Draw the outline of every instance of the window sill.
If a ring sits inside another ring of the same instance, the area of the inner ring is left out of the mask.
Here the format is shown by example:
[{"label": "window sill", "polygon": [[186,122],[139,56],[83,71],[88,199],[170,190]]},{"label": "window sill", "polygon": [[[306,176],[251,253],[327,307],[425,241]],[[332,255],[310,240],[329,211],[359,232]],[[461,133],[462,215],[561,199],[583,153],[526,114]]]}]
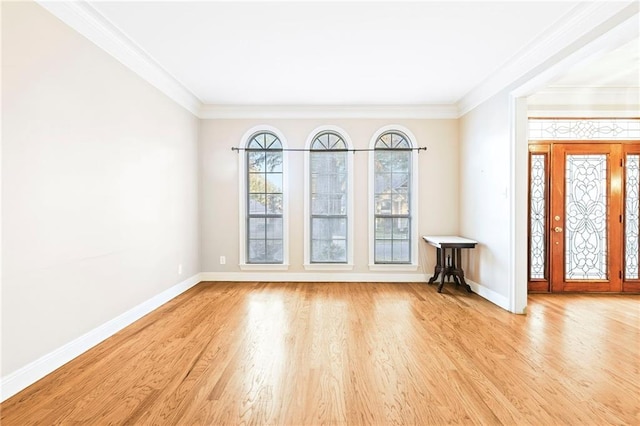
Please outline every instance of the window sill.
[{"label": "window sill", "polygon": [[414,264],[369,264],[369,271],[377,271],[381,272],[386,271],[396,272],[407,271],[416,271],[420,265]]},{"label": "window sill", "polygon": [[354,266],[353,264],[330,264],[314,263],[312,264],[304,264],[305,270],[317,271],[326,270],[324,271],[337,270],[352,270]]},{"label": "window sill", "polygon": [[240,264],[239,266],[241,270],[254,271],[285,271],[289,269],[289,264]]}]

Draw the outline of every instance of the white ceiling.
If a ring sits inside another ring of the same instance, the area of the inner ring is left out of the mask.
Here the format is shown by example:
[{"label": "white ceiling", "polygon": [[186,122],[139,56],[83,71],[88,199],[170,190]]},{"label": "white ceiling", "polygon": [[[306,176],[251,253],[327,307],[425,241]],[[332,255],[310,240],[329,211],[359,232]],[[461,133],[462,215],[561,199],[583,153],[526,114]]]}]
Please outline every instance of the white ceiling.
[{"label": "white ceiling", "polygon": [[572,69],[549,84],[551,88],[640,88],[640,39],[636,38],[617,48]]},{"label": "white ceiling", "polygon": [[290,2],[146,2],[92,2],[91,6],[204,104],[227,105],[405,105],[454,104],[505,65],[527,52],[541,35],[550,33],[575,12],[578,2],[567,1],[469,2]]}]

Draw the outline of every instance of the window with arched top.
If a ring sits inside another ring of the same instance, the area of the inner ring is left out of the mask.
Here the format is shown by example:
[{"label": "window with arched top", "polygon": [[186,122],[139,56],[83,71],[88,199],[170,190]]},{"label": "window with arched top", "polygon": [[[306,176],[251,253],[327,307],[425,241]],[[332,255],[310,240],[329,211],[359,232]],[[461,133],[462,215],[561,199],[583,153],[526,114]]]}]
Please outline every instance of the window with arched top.
[{"label": "window with arched top", "polygon": [[340,134],[330,131],[325,131],[316,135],[311,143],[309,155],[310,191],[310,256],[309,263],[348,263],[348,226],[349,180],[347,144]]},{"label": "window with arched top", "polygon": [[282,142],[276,134],[268,131],[260,131],[250,136],[245,147],[246,169],[246,200],[245,217],[246,221],[245,244],[245,259],[247,264],[282,264],[284,260],[284,201],[283,178],[284,173],[283,164],[284,160]]},{"label": "window with arched top", "polygon": [[409,138],[405,133],[395,130],[389,130],[381,133],[374,142],[373,168],[373,264],[411,264],[413,259],[412,252],[415,248],[413,230],[413,204],[412,200],[413,182],[412,150],[413,146]]}]

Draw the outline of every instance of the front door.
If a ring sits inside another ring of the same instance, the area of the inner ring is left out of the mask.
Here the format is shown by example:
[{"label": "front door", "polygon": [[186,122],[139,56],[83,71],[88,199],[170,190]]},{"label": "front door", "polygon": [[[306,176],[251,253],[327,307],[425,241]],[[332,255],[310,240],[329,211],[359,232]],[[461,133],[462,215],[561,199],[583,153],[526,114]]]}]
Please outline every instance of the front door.
[{"label": "front door", "polygon": [[[575,292],[611,292],[640,291],[640,284],[638,273],[638,190],[640,184],[638,178],[638,160],[640,156],[640,143],[581,143],[541,143],[531,147],[530,222],[530,291]],[[544,266],[537,275],[533,274],[532,253],[539,253],[537,262]],[[534,178],[538,181],[538,190],[543,198],[534,199]],[[540,164],[536,172],[534,166],[536,162]],[[532,226],[538,217],[538,227]],[[541,247],[535,251],[536,243]]]}]

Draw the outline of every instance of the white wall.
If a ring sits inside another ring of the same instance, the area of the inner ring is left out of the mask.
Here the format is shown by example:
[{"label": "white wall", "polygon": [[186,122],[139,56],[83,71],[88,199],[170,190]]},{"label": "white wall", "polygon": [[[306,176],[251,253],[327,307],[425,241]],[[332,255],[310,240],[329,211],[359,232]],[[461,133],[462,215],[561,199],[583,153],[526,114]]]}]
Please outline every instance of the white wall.
[{"label": "white wall", "polygon": [[[198,237],[197,148],[198,120],[97,47],[34,3],[2,2],[2,266],[2,377],[62,346],[200,271]],[[176,272],[179,263],[183,265],[182,276]]]},{"label": "white wall", "polygon": [[[201,262],[203,270],[212,279],[219,277],[242,280],[245,275],[239,268],[239,210],[238,153],[231,151],[231,147],[240,145],[243,134],[256,125],[270,125],[280,130],[286,138],[290,148],[304,148],[305,142],[313,130],[322,125],[337,125],[347,132],[356,148],[367,148],[374,133],[383,126],[394,124],[406,127],[416,136],[418,145],[428,147],[428,151],[419,153],[419,193],[418,226],[419,234],[455,234],[458,230],[458,131],[457,120],[311,119],[282,119],[260,120],[230,119],[202,120],[200,129],[201,209]],[[319,276],[317,272],[305,271],[303,267],[304,187],[303,152],[290,152],[289,184],[290,198],[290,273],[301,273],[294,279],[308,279],[312,276]],[[338,281],[346,276],[359,277],[370,272],[368,265],[368,226],[367,182],[368,152],[355,153],[354,170],[355,228],[354,267],[352,271],[340,271]],[[435,261],[435,250],[419,242],[419,269],[412,274],[432,274]],[[383,273],[376,278],[402,280],[401,276],[412,273]],[[219,256],[226,256],[226,265],[219,265]],[[260,273],[267,280],[267,275]]]},{"label": "white wall", "polygon": [[513,284],[509,278],[510,250],[510,226],[512,221],[510,207],[509,192],[511,153],[509,93],[505,91],[493,97],[459,119],[460,133],[460,231],[462,235],[476,240],[480,243],[476,250],[470,251],[465,273],[468,278],[495,293],[492,300],[497,301],[502,297],[506,305]]}]

